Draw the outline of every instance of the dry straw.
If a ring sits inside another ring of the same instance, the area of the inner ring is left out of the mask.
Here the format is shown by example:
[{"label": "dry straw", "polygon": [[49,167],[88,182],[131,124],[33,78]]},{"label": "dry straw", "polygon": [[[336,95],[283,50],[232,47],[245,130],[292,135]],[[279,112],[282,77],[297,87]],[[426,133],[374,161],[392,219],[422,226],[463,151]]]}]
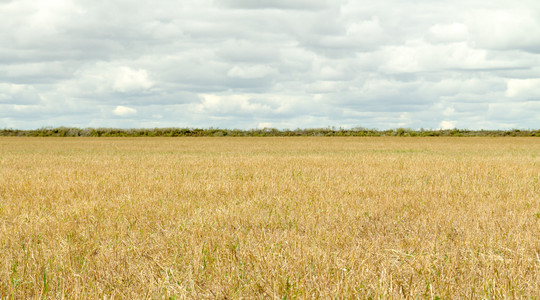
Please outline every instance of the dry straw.
[{"label": "dry straw", "polygon": [[124,299],[245,298],[539,298],[540,264],[540,139],[530,138],[302,138],[0,138],[0,298],[120,298]]}]

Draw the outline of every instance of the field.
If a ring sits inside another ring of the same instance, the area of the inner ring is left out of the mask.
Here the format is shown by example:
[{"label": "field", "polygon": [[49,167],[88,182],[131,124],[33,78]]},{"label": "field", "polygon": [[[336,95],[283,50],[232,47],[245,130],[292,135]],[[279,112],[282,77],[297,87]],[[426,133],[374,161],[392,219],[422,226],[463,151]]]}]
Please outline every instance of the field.
[{"label": "field", "polygon": [[424,298],[434,299],[481,298],[540,298],[540,138],[408,138],[398,137],[354,138],[325,137],[317,138],[217,138],[0,138],[0,299],[59,298],[172,299],[195,298]]}]

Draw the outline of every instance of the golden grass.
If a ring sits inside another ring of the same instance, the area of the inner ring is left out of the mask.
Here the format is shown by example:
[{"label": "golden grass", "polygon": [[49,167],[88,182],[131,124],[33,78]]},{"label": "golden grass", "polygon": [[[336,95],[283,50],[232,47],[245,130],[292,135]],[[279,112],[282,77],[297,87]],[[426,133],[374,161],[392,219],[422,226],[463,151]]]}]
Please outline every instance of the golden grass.
[{"label": "golden grass", "polygon": [[165,299],[200,298],[497,298],[540,298],[540,138],[307,138],[0,138],[0,298],[136,298]]}]

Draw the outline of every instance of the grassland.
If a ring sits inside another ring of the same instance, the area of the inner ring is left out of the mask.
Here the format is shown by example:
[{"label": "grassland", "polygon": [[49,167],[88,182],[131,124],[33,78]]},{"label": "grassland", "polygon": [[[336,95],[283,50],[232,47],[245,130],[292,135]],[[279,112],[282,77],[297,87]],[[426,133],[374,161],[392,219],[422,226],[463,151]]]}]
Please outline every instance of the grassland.
[{"label": "grassland", "polygon": [[224,298],[448,298],[540,298],[540,138],[338,138],[302,138],[0,138],[0,298],[130,298],[143,299]]}]

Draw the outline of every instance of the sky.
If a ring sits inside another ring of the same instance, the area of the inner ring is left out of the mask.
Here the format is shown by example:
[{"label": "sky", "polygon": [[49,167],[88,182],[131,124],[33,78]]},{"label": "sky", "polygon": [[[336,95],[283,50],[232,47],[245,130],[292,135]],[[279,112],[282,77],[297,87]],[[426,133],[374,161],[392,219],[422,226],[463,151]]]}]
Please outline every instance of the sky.
[{"label": "sky", "polygon": [[540,129],[540,0],[376,0],[114,0],[0,0],[0,128],[32,129],[57,126],[135,128],[171,127],[249,129],[270,127],[282,129],[340,127],[436,129]]}]

